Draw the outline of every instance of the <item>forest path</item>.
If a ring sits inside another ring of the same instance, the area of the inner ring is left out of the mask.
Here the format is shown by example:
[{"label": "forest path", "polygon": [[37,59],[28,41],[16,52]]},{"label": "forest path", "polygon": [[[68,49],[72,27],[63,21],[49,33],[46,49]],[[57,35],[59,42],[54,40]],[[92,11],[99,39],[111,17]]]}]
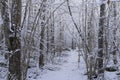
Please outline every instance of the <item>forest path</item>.
[{"label": "forest path", "polygon": [[72,51],[65,53],[69,55],[64,57],[63,59],[67,60],[66,61],[66,63],[64,63],[61,65],[59,65],[60,69],[61,70],[54,71],[50,71],[42,75],[41,76],[39,79],[40,80],[86,80],[86,76],[84,75],[85,69],[85,64],[83,60],[81,59],[80,67],[78,69],[78,52],[76,51]]},{"label": "forest path", "polygon": [[[86,67],[84,66],[86,66],[84,61],[82,57],[82,55],[80,59],[80,64],[78,68],[78,54],[77,50],[70,50],[72,51],[67,51],[63,52],[61,57],[56,57],[54,60],[54,64],[48,64],[43,67],[43,69],[39,69],[39,66],[38,68],[34,67],[29,70],[28,72],[29,76],[28,74],[27,80],[87,80],[87,76],[83,74],[87,73],[86,72]],[[106,80],[120,80],[120,75],[116,75],[116,73],[120,73],[120,72],[109,72],[105,71],[105,76]]]}]

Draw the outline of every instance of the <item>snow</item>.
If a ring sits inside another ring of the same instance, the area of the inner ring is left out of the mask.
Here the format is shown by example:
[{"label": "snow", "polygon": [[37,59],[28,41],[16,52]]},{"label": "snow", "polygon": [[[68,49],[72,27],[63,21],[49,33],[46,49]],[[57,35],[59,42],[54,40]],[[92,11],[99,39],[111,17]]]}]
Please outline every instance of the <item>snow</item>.
[{"label": "snow", "polygon": [[[81,67],[79,71],[78,67],[77,58],[77,53],[74,51],[70,51],[72,52],[68,53],[69,55],[70,56],[65,59],[67,59],[67,63],[65,63],[61,66],[59,67],[62,68],[58,71],[56,71],[52,72],[54,71],[49,72],[46,74],[42,76],[41,75],[41,80],[86,80],[86,78],[82,72],[84,72],[85,68],[83,67]],[[84,66],[84,63],[83,64]]]},{"label": "snow", "polygon": [[[8,72],[6,67],[0,66],[0,80],[6,80],[7,72]],[[6,61],[0,53],[0,65],[2,63],[6,63]]]},{"label": "snow", "polygon": [[[86,71],[85,63],[81,55],[80,59],[80,63],[78,66],[78,51],[76,50],[72,50],[70,51],[64,51],[61,56],[62,57],[56,57],[54,60],[56,61],[52,64],[50,64],[50,63],[46,65],[41,69],[39,69],[36,64],[36,63],[33,62],[36,66],[32,66],[32,68],[29,68],[28,71],[27,80],[87,80],[87,76],[85,75]],[[105,76],[106,80],[120,80],[120,73],[119,71],[113,72],[109,72],[105,71]],[[7,80],[5,79],[7,76],[7,68],[1,67],[0,68],[0,80]],[[0,54],[0,61],[3,62],[5,61],[3,57]]]},{"label": "snow", "polygon": [[64,63],[63,64],[59,64],[59,65],[54,64],[50,66],[50,64],[47,66],[49,66],[49,70],[45,71],[47,70],[43,70],[40,74],[42,75],[40,75],[36,78],[35,79],[29,78],[29,80],[87,80],[87,78],[84,74],[86,69],[85,68],[85,64],[82,58],[81,60],[81,64],[79,68],[78,67],[78,63],[77,59],[78,61],[77,55],[78,57],[78,53],[76,51],[72,51],[70,52],[64,53],[69,56],[65,56],[60,59],[63,61],[60,61]]},{"label": "snow", "polygon": [[[54,64],[48,64],[43,67],[43,69],[41,69],[34,67],[35,68],[30,68],[28,71],[28,75],[27,80],[87,80],[87,75],[85,75],[86,71],[85,63],[81,55],[80,60],[79,66],[78,63],[78,51],[76,50],[70,50],[72,51],[67,51],[63,52],[61,57],[55,59],[54,58],[55,62]],[[105,71],[105,79],[108,80],[120,80],[120,76],[116,74],[120,74],[119,73],[118,71],[114,72],[109,72]]]},{"label": "snow", "polygon": [[116,72],[105,72],[105,78],[108,80],[119,80],[119,78],[116,74]]}]

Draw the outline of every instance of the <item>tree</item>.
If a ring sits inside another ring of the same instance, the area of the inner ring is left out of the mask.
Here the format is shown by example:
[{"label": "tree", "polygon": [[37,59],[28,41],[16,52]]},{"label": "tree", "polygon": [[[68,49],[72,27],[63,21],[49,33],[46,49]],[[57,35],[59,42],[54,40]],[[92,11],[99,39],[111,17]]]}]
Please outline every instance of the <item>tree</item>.
[{"label": "tree", "polygon": [[3,21],[3,26],[5,39],[5,43],[9,51],[10,44],[9,39],[9,32],[10,34],[9,25],[9,18],[8,5],[5,3],[8,3],[8,0],[2,0],[2,6],[1,13]]},{"label": "tree", "polygon": [[[104,69],[103,66],[104,68],[103,62],[104,52],[103,54],[104,43],[103,45],[104,41],[104,35],[103,37],[104,33],[105,21],[105,11],[106,7],[104,6],[106,6],[103,2],[103,0],[101,0],[102,4],[100,6],[100,15],[99,26],[98,39],[98,76],[100,77],[97,77],[101,80],[105,80],[102,78],[104,78],[103,74],[104,76]],[[104,1],[105,1],[106,0],[104,0]]]},{"label": "tree", "polygon": [[116,35],[117,27],[116,18],[117,14],[116,9],[116,2],[113,2],[113,9],[114,13],[113,11],[114,17],[114,27],[115,27],[113,31],[114,40],[113,41],[113,57],[114,57],[113,61],[116,66],[117,63],[117,56],[116,52],[117,54],[116,50],[117,52],[116,41],[117,43],[116,39]]},{"label": "tree", "polygon": [[44,39],[45,35],[44,34],[45,30],[45,26],[46,14],[45,16],[46,8],[46,1],[48,0],[43,0],[43,3],[41,7],[42,7],[42,11],[41,22],[41,30],[40,37],[41,35],[40,42],[40,51],[39,62],[39,66],[40,68],[44,66],[44,52],[43,54],[44,50],[43,52],[44,48]]},{"label": "tree", "polygon": [[12,4],[11,15],[11,28],[10,33],[6,33],[10,36],[8,38],[9,42],[9,46],[7,46],[9,51],[10,53],[11,51],[11,56],[9,58],[9,71],[8,80],[12,80],[16,79],[17,80],[21,80],[21,70],[20,66],[21,62],[20,59],[21,61],[20,57],[21,59],[21,50],[20,35],[20,28],[21,24],[20,26],[21,22],[21,0],[12,0]]},{"label": "tree", "polygon": [[26,4],[25,8],[24,15],[21,16],[25,17],[22,19],[24,19],[21,24],[21,29],[22,27],[21,34],[21,63],[22,61],[21,66],[21,80],[26,80],[27,76],[27,73],[30,61],[30,53],[33,53],[33,49],[29,48],[32,46],[33,46],[34,42],[33,41],[33,37],[28,34],[30,33],[27,33],[27,30],[31,30],[29,29],[32,28],[32,21],[31,16],[33,15],[32,12],[32,6],[33,8],[32,4],[32,0],[27,0],[29,1],[25,1],[27,2],[22,5]]},{"label": "tree", "polygon": [[51,59],[52,64],[54,59],[55,53],[55,36],[54,34],[55,30],[54,32],[55,28],[55,27],[54,23],[55,25],[54,18],[54,12],[53,14],[51,13],[50,12],[51,17],[50,22],[50,45],[49,48],[50,46]]}]

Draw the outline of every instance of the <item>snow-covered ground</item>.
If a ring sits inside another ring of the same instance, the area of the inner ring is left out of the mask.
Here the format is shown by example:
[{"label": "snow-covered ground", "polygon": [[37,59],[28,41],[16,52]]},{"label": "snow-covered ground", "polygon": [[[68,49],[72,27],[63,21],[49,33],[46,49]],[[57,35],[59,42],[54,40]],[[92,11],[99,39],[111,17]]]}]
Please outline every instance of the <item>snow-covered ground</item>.
[{"label": "snow-covered ground", "polygon": [[[77,50],[70,50],[72,51],[63,52],[63,55],[61,58],[60,56],[60,60],[57,60],[56,58],[56,62],[58,63],[54,64],[49,64],[44,67],[43,70],[41,70],[34,68],[29,70],[28,72],[29,76],[28,74],[28,80],[87,80],[87,76],[83,74],[87,73],[86,72],[86,69],[84,60],[83,60],[81,56],[80,60],[80,64],[78,68],[78,54]],[[106,80],[120,80],[119,76],[117,74],[116,76],[117,72],[106,72],[105,70],[105,76]],[[64,55],[68,55],[66,56],[64,56]]]},{"label": "snow-covered ground", "polygon": [[66,61],[67,59],[66,63],[62,63],[64,64],[59,66],[60,68],[60,70],[56,71],[50,71],[47,73],[41,76],[41,80],[86,80],[86,76],[84,74],[85,69],[84,65],[84,61],[81,62],[83,62],[80,68],[78,68],[78,64],[77,61],[78,63],[77,59],[78,61],[77,55],[78,55],[76,51],[72,51],[66,54],[70,55],[66,57]]},{"label": "snow-covered ground", "polygon": [[[78,60],[77,62],[78,58],[78,53],[75,51],[71,51],[69,52],[64,53],[64,54],[69,56],[62,56],[61,59],[62,61],[59,63],[64,62],[61,64],[56,64],[58,65],[54,64],[50,66],[51,65],[47,65],[46,67],[48,66],[48,68],[44,70],[40,73],[37,74],[40,74],[36,77],[34,77],[34,79],[33,78],[29,78],[29,80],[82,80],[87,80],[87,77],[84,75],[85,71],[85,64],[83,60],[81,59],[82,64],[81,62],[79,69],[78,66]],[[53,71],[52,69],[53,67]]]},{"label": "snow-covered ground", "polygon": [[[81,56],[80,60],[80,64],[78,68],[78,54],[77,50],[70,50],[72,51],[67,51],[63,52],[62,56],[54,59],[54,61],[55,59],[54,64],[48,64],[43,67],[43,69],[40,69],[35,66],[36,67],[29,68],[28,73],[27,80],[87,80],[87,76],[83,74],[87,73],[86,72],[86,69],[84,60],[83,60]],[[106,80],[120,80],[120,75],[119,71],[111,72],[109,72],[105,71],[105,76]],[[0,80],[6,80],[6,77],[4,76],[7,76],[7,68],[1,67],[0,68]],[[0,57],[0,60],[3,61],[3,59],[4,58]]]}]

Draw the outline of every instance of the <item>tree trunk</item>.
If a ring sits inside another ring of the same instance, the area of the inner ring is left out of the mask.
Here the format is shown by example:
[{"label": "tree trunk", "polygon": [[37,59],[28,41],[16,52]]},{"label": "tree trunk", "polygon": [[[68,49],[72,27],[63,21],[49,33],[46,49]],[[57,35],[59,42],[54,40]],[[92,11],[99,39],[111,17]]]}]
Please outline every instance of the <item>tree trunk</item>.
[{"label": "tree trunk", "polygon": [[[44,50],[43,52],[44,48],[44,38],[45,34],[44,36],[45,28],[45,19],[46,5],[46,1],[48,0],[43,0],[43,3],[41,7],[42,7],[42,12],[41,21],[42,19],[41,26],[41,32],[40,36],[41,34],[40,45],[40,50],[39,63],[39,67],[41,68],[43,66],[44,62],[43,58],[44,58],[44,52],[43,54]],[[40,56],[42,55],[43,57]],[[41,60],[41,58],[42,58],[42,59]]]},{"label": "tree trunk", "polygon": [[117,49],[116,44],[116,33],[117,29],[116,20],[117,13],[116,12],[116,4],[115,3],[117,2],[113,2],[114,15],[114,27],[115,27],[113,31],[114,40],[113,41],[113,61],[115,65],[116,65],[118,61],[117,62],[117,57],[116,53]]},{"label": "tree trunk", "polygon": [[8,80],[15,80],[13,79],[17,80],[21,80],[21,73],[20,64],[21,60],[20,62],[21,54],[21,48],[20,37],[20,33],[19,28],[20,30],[21,16],[21,0],[12,0],[12,4],[11,17],[11,30],[12,30],[9,35],[9,39],[10,45],[8,48],[10,52],[12,52],[10,57],[9,60],[9,71]]},{"label": "tree trunk", "polygon": [[8,51],[10,46],[9,37],[9,32],[10,34],[9,25],[9,19],[8,6],[6,3],[8,3],[8,0],[3,0],[2,3],[3,5],[1,11],[3,22],[3,26],[5,39],[5,43],[7,47]]},{"label": "tree trunk", "polygon": [[99,27],[98,40],[98,76],[101,76],[99,77],[103,79],[104,75],[102,74],[104,74],[103,63],[103,55],[104,57],[103,50],[103,46],[104,48],[103,44],[104,46],[103,41],[104,43],[103,38],[104,40],[103,36],[104,34],[105,20],[105,4],[104,3],[100,5],[100,14]]}]

